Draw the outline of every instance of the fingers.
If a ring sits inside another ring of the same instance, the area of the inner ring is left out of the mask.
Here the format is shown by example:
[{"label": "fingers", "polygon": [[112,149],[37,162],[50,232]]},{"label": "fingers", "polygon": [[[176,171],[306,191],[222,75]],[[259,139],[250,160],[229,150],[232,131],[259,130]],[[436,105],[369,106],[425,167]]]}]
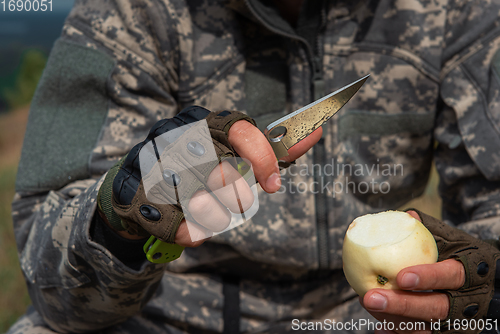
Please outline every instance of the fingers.
[{"label": "fingers", "polygon": [[210,194],[207,190],[203,190],[196,192],[189,202],[188,207],[189,212],[196,222],[211,231],[216,232],[220,232],[227,228],[232,219],[231,214],[228,210],[235,213],[243,213],[251,207],[254,201],[253,193],[245,179],[226,161],[224,161],[212,171],[207,180],[207,184],[213,194]]},{"label": "fingers", "polygon": [[227,228],[231,220],[231,214],[224,206],[205,190],[201,190],[196,192],[189,202],[188,207],[189,212],[196,222],[213,232],[219,232]]},{"label": "fingers", "polygon": [[411,215],[411,216],[419,221],[421,221],[421,220],[418,214],[414,211],[413,210],[410,210],[406,212]]},{"label": "fingers", "polygon": [[[421,265],[409,267],[402,270],[398,273],[397,280],[398,285],[403,289],[412,290],[448,289],[455,290],[461,288],[465,282],[465,271],[461,262],[451,259],[436,263],[427,265]],[[420,221],[420,218],[416,212],[412,210],[406,212],[416,219]]]},{"label": "fingers", "polygon": [[378,312],[403,317],[426,321],[435,321],[439,319],[444,319],[448,316],[449,308],[449,301],[448,296],[442,293],[426,292],[413,292],[398,290],[372,289],[364,295],[362,302],[363,306],[374,315]]},{"label": "fingers", "polygon": [[227,161],[224,161],[212,171],[207,180],[207,184],[213,195],[206,190],[201,190],[195,193],[189,202],[188,207],[189,212],[192,217],[201,227],[193,226],[188,222],[189,231],[193,241],[197,240],[194,236],[206,238],[208,236],[203,228],[213,232],[220,232],[227,228],[231,221],[232,216],[228,209],[235,213],[242,213],[252,206],[254,199],[253,193],[245,180]]},{"label": "fingers", "polygon": [[444,319],[448,316],[449,310],[449,301],[448,296],[442,293],[426,292],[413,292],[416,290],[432,290],[443,289],[456,290],[463,286],[465,279],[465,272],[462,264],[458,261],[452,259],[428,265],[421,265],[409,267],[402,270],[398,273],[397,282],[402,289],[412,290],[414,291],[373,289],[368,292],[362,300],[363,306],[375,316],[378,312],[381,316],[386,317],[389,315],[401,317],[405,317],[427,321],[435,321],[439,319]]},{"label": "fingers", "polygon": [[188,204],[188,208],[189,213],[196,222],[192,222],[184,220],[179,227],[176,236],[175,242],[182,246],[189,247],[195,247],[201,245],[203,239],[206,239],[212,236],[214,232],[220,232],[226,229],[230,224],[232,217],[228,209],[235,213],[243,213],[251,207],[254,201],[253,193],[245,179],[233,168],[229,162],[224,161],[212,171],[207,180],[207,184],[212,194],[205,190],[197,191],[190,200]]},{"label": "fingers", "polygon": [[[188,209],[191,215],[196,221],[196,223],[183,219],[176,233],[175,243],[185,247],[198,247],[205,241],[212,236],[214,232],[220,232],[227,228],[231,221],[231,215],[225,206],[224,206],[210,194],[205,190],[201,190],[196,192],[189,202]],[[220,197],[229,199],[225,202],[237,202],[231,198],[229,194],[224,194]],[[232,204],[238,210],[243,205]],[[224,192],[224,189],[218,189],[215,191]],[[244,180],[246,188],[248,185]],[[253,196],[252,192],[249,193]],[[243,203],[247,203],[245,200]]]},{"label": "fingers", "polygon": [[192,223],[185,220],[187,219],[183,219],[177,231],[175,239],[175,243],[181,246],[186,247],[198,247],[211,237],[213,233],[207,229],[197,224]]},{"label": "fingers", "polygon": [[224,161],[211,172],[207,181],[207,185],[213,193],[220,201],[224,205],[233,213],[243,213],[251,207],[254,201],[253,193],[248,184],[238,171],[231,166],[232,165],[226,161]]},{"label": "fingers", "polygon": [[277,159],[270,145],[265,137],[257,127],[246,121],[239,121],[232,125],[229,131],[228,136],[229,141],[238,154],[243,158],[247,159],[251,162],[254,172],[256,178],[262,187],[266,192],[273,193],[280,189],[281,183]]},{"label": "fingers", "polygon": [[430,290],[443,289],[456,290],[462,287],[465,282],[465,271],[462,263],[453,259],[449,259],[444,261],[431,264],[413,266],[404,269],[399,272],[397,276],[397,283],[402,289],[411,290]]}]

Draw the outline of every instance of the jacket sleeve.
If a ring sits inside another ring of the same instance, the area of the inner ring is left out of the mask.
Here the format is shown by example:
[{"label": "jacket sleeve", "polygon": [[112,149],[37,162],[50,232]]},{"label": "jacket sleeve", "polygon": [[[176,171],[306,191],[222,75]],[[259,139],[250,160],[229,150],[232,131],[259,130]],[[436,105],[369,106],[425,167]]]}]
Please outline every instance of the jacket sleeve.
[{"label": "jacket sleeve", "polygon": [[437,143],[435,159],[440,176],[440,191],[443,202],[443,220],[459,226],[480,239],[497,239],[500,234],[500,77],[500,21],[498,17],[499,7],[497,3],[481,6],[475,2],[462,2],[447,12],[449,25],[445,35],[441,84],[442,109],[438,115],[435,136]]},{"label": "jacket sleeve", "polygon": [[80,332],[96,330],[118,323],[139,312],[153,294],[163,275],[164,266],[151,264],[145,260],[139,268],[129,267],[103,246],[93,240],[90,232],[96,208],[96,197],[105,172],[138,142],[144,139],[152,125],[160,119],[174,116],[178,108],[174,96],[177,89],[176,60],[175,31],[180,22],[171,17],[176,8],[167,8],[160,2],[125,0],[107,1],[77,1],[65,24],[61,38],[56,42],[32,103],[16,185],[16,194],[13,204],[13,217],[21,265],[34,306],[50,327],[59,332]]}]

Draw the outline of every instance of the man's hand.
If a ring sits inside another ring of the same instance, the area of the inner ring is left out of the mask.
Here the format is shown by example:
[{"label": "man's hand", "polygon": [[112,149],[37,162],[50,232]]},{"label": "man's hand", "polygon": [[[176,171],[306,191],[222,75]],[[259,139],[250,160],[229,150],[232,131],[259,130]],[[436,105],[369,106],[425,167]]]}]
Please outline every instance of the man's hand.
[{"label": "man's hand", "polygon": [[[151,129],[146,140],[136,145],[129,154],[110,170],[99,192],[100,215],[123,237],[133,239],[141,238],[151,235],[163,241],[187,247],[196,247],[215,233],[225,230],[230,224],[233,214],[245,213],[254,203],[254,194],[248,183],[235,168],[241,166],[234,156],[238,156],[246,160],[252,167],[255,178],[267,193],[277,192],[281,185],[277,159],[269,143],[250,117],[238,112],[222,111],[213,113],[203,108],[194,106],[186,109],[173,118],[160,121]],[[321,137],[323,131],[319,129],[291,149],[285,161],[293,161],[310,149]]]},{"label": "man's hand", "polygon": [[[444,293],[432,292],[421,292],[423,291],[444,289],[449,290],[456,290],[463,286],[465,279],[464,267],[460,262],[453,259],[433,264],[413,266],[404,269],[399,272],[397,278],[397,283],[403,290],[373,289],[366,293],[364,297],[359,299],[361,303],[379,322],[384,320],[393,322],[397,333],[409,332],[424,333],[431,333],[429,322],[447,319],[450,305],[448,296]],[[405,331],[405,325],[414,321],[426,322],[425,328],[419,328],[413,331]]]},{"label": "man's hand", "polygon": [[[393,322],[397,333],[407,332],[424,333],[431,333],[430,322],[447,319],[450,305],[448,296],[444,293],[430,292],[420,292],[424,291],[444,289],[451,290],[456,290],[463,286],[465,279],[465,271],[461,262],[452,259],[432,264],[412,266],[399,271],[396,284],[404,290],[373,289],[366,293],[364,297],[359,299],[361,303],[379,322],[384,320]],[[421,328],[411,331],[405,330],[405,325],[413,321],[426,322],[425,329]],[[407,212],[416,219],[421,220],[416,211]]]},{"label": "man's hand", "polygon": [[[192,224],[189,232],[185,218],[181,223],[176,234],[175,243],[185,247],[197,247],[208,239],[193,241],[200,237],[193,235],[194,227],[198,227],[200,231],[194,231],[203,235],[211,231],[220,231],[225,229],[231,221],[226,207],[234,213],[247,210],[253,202],[253,194],[249,186],[234,168],[225,161],[212,171],[207,182],[211,190],[225,207],[221,206],[205,189],[195,193],[189,204],[189,211],[200,225]],[[257,127],[246,121],[238,121],[229,128],[229,141],[239,156],[250,161],[257,180],[265,192],[272,193],[278,191],[281,185],[280,175],[276,157],[269,143],[263,134]],[[289,155],[282,160],[290,162],[298,158],[318,142],[322,135],[322,129],[320,128],[289,150]],[[222,187],[223,180],[228,184],[233,182],[237,192],[229,187]]]},{"label": "man's hand", "polygon": [[[500,255],[497,249],[488,244],[419,211],[407,211],[410,215],[419,220],[428,228],[435,238],[439,250],[438,263],[427,265],[421,265],[405,268],[398,273],[397,283],[402,290],[393,290],[373,289],[367,292],[360,302],[376,319],[383,321],[394,322],[394,332],[399,333],[407,332],[428,333],[434,330],[449,331],[464,333],[477,333],[484,329],[477,325],[485,319],[492,316],[488,310],[495,290],[495,274]],[[441,329],[434,324],[431,329],[430,323],[441,320]],[[451,323],[442,322],[446,319],[450,319]],[[443,292],[434,292],[430,290],[440,290]],[[426,325],[422,329],[421,324]]]}]

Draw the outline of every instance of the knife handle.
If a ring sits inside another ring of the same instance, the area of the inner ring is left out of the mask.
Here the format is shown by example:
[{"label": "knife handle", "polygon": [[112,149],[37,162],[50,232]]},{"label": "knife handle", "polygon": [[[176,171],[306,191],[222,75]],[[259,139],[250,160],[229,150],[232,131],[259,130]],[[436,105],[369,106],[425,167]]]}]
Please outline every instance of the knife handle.
[{"label": "knife handle", "polygon": [[148,260],[153,263],[167,263],[178,259],[181,255],[185,247],[176,244],[172,244],[164,242],[160,240],[153,236],[151,236],[148,240],[143,247],[143,251],[144,251]]}]

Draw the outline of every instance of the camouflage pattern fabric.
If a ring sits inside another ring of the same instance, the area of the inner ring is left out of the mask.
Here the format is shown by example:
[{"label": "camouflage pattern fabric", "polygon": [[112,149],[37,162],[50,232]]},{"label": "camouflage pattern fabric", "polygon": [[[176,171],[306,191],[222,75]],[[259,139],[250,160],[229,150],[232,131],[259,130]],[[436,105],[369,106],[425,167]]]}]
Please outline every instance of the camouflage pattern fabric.
[{"label": "camouflage pattern fabric", "polygon": [[[221,274],[241,276],[241,330],[250,333],[278,333],[290,331],[293,318],[347,320],[369,317],[342,276],[341,244],[348,225],[357,215],[399,207],[423,192],[434,158],[440,174],[444,221],[461,227],[482,239],[497,238],[500,231],[500,139],[499,22],[500,1],[404,0],[328,1],[318,16],[323,19],[313,46],[291,28],[283,29],[275,13],[258,1],[166,0],[78,0],[65,25],[60,42],[69,47],[93,49],[114,64],[105,82],[107,113],[92,151],[88,152],[87,177],[73,177],[69,169],[65,186],[47,190],[21,182],[12,207],[20,260],[34,306],[8,333],[31,333],[95,331],[129,333],[217,333],[223,329]],[[258,120],[281,115],[309,103],[321,89],[327,93],[369,73],[371,78],[344,109],[325,126],[322,142],[283,174],[282,189],[276,194],[259,193],[260,209],[252,221],[216,237],[197,249],[186,249],[180,259],[165,266],[146,263],[137,271],[128,267],[90,237],[89,231],[103,174],[145,136],[155,121],[172,116],[188,105],[199,105],[211,110],[241,110]],[[257,80],[284,82],[285,105],[258,104],[275,96],[256,96],[248,85]],[[80,86],[82,90],[96,85],[90,75]],[[45,71],[44,77],[57,73],[57,66]],[[36,98],[30,113],[36,115],[38,107]],[[315,63],[320,75],[313,83]],[[23,152],[22,160],[34,158]]]}]

